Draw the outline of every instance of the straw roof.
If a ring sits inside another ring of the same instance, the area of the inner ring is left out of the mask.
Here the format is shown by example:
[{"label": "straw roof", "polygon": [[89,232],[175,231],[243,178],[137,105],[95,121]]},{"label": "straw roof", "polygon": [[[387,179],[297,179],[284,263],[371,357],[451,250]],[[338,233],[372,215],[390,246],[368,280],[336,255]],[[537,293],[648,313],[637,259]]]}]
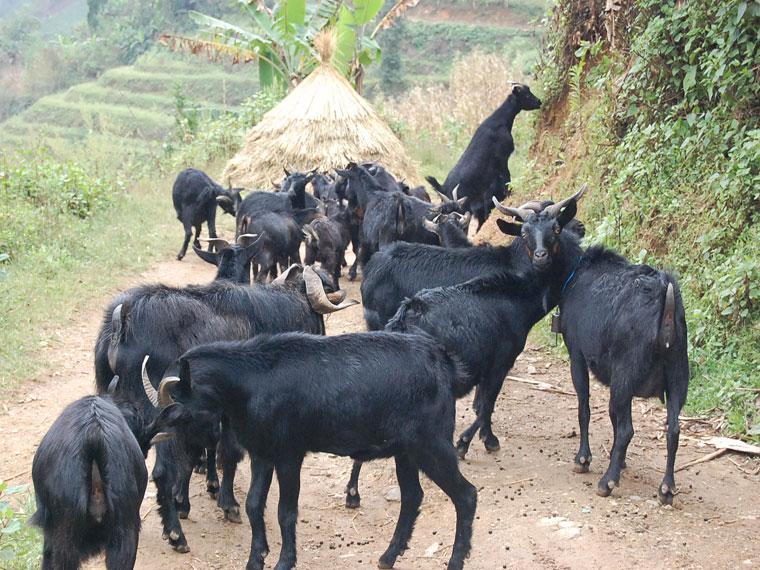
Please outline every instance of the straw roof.
[{"label": "straw roof", "polygon": [[315,169],[322,171],[345,167],[348,162],[377,161],[396,177],[417,184],[420,180],[414,164],[407,155],[402,144],[371,106],[330,63],[336,42],[334,33],[326,32],[315,38],[314,42],[322,63],[256,125],[248,133],[244,146],[227,164],[221,179],[246,188],[268,188],[283,177],[283,167],[304,171]]}]

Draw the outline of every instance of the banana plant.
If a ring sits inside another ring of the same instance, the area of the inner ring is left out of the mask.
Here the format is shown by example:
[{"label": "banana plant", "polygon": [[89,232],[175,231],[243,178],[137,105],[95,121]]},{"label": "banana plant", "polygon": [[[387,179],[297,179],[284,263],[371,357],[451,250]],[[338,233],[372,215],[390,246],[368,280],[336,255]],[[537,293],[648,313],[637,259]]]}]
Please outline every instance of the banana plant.
[{"label": "banana plant", "polygon": [[206,53],[209,57],[230,56],[233,62],[257,61],[261,87],[294,86],[312,71],[318,63],[318,56],[312,45],[313,38],[326,26],[334,26],[337,31],[338,45],[332,61],[333,65],[343,73],[358,81],[360,88],[361,69],[379,58],[380,48],[375,39],[366,33],[366,27],[377,15],[383,4],[383,0],[322,0],[308,3],[304,0],[281,0],[270,9],[261,1],[239,0],[242,10],[251,20],[253,27],[243,27],[197,12],[191,12],[190,16],[204,31],[204,38],[163,35],[161,41],[174,49],[187,49],[194,53]]}]

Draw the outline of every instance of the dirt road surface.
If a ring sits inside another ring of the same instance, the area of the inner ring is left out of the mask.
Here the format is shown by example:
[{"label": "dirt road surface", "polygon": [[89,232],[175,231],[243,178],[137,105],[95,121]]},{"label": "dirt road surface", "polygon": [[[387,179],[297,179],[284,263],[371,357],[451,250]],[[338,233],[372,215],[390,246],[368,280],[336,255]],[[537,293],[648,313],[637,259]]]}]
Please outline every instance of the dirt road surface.
[{"label": "dirt road surface", "polygon": [[[760,568],[760,461],[729,455],[676,473],[680,490],[673,508],[658,507],[655,495],[665,464],[664,411],[657,402],[634,400],[634,436],[620,486],[609,499],[597,497],[594,488],[607,464],[612,435],[607,412],[607,390],[593,385],[591,439],[594,458],[590,473],[581,475],[572,472],[572,461],[578,445],[575,396],[539,391],[528,385],[508,381],[497,403],[493,425],[503,449],[491,455],[475,440],[461,470],[479,491],[472,553],[465,568],[472,570],[507,568]],[[391,538],[400,503],[385,498],[396,485],[392,461],[378,461],[364,467],[360,487],[362,506],[357,511],[344,508],[344,489],[350,469],[350,459],[318,454],[308,456],[303,467],[298,530],[298,569],[373,568]],[[75,315],[45,350],[46,370],[0,411],[0,479],[11,479],[12,484],[31,483],[31,461],[38,442],[64,405],[93,391],[92,350],[105,298]],[[162,539],[153,486],[149,485],[142,509],[144,520],[137,569],[244,569],[250,542],[249,522],[238,525],[222,521],[222,514],[206,494],[201,475],[194,475],[191,490],[192,512],[183,525],[191,551],[187,554],[174,553]],[[454,539],[454,509],[443,493],[423,477],[425,496],[409,550],[395,564],[399,570],[444,568]],[[184,262],[168,261],[119,286],[123,289],[144,282],[160,281],[173,284],[210,281],[214,269],[191,255]],[[567,365],[530,345],[511,374],[547,382],[573,393]],[[706,427],[698,422],[684,422],[677,466],[712,451],[700,443]],[[328,317],[328,334],[363,330],[362,311],[359,305]],[[280,542],[276,516],[277,480],[270,494],[266,519],[270,548],[268,568],[276,563]],[[457,433],[473,419],[470,397],[459,401]],[[236,495],[243,505],[251,470],[245,462],[238,472]],[[359,286],[345,282],[350,297],[359,299]],[[103,560],[95,560],[87,568],[103,568]]]}]

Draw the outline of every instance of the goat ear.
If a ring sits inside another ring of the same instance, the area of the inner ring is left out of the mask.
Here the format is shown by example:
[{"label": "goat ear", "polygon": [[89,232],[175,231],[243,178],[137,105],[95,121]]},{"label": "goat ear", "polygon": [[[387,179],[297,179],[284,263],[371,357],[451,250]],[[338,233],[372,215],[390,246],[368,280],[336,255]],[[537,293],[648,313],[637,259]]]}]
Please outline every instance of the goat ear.
[{"label": "goat ear", "polygon": [[283,170],[286,176],[290,176],[291,174],[291,172],[285,167],[283,167]]},{"label": "goat ear", "polygon": [[571,200],[561,211],[557,216],[557,222],[562,228],[573,219],[577,212],[577,203],[575,200]]},{"label": "goat ear", "polygon": [[496,223],[501,232],[508,235],[517,236],[521,235],[522,224],[509,222],[503,219],[497,219]]},{"label": "goat ear", "polygon": [[209,252],[199,248],[197,246],[193,246],[193,251],[203,260],[213,265],[218,266],[219,263],[218,254],[214,252]]},{"label": "goat ear", "polygon": [[181,357],[179,360],[179,369],[180,387],[190,392],[192,385],[190,370],[190,363],[188,359]]}]

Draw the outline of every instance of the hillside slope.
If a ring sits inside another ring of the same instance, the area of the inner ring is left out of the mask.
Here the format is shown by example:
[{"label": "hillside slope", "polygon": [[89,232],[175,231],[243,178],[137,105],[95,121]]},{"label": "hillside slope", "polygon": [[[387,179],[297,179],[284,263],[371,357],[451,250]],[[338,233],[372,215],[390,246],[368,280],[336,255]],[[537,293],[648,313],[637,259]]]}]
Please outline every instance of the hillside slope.
[{"label": "hillside slope", "polygon": [[104,73],[97,81],[79,84],[63,92],[44,97],[23,112],[4,122],[0,128],[0,145],[24,145],[41,141],[62,156],[70,156],[72,151],[86,149],[89,155],[113,151],[144,158],[154,155],[171,134],[175,124],[175,110],[180,101],[184,108],[212,114],[239,110],[242,102],[259,89],[254,66],[232,67],[209,63],[201,59],[159,52],[144,55],[134,65],[115,68]]}]

